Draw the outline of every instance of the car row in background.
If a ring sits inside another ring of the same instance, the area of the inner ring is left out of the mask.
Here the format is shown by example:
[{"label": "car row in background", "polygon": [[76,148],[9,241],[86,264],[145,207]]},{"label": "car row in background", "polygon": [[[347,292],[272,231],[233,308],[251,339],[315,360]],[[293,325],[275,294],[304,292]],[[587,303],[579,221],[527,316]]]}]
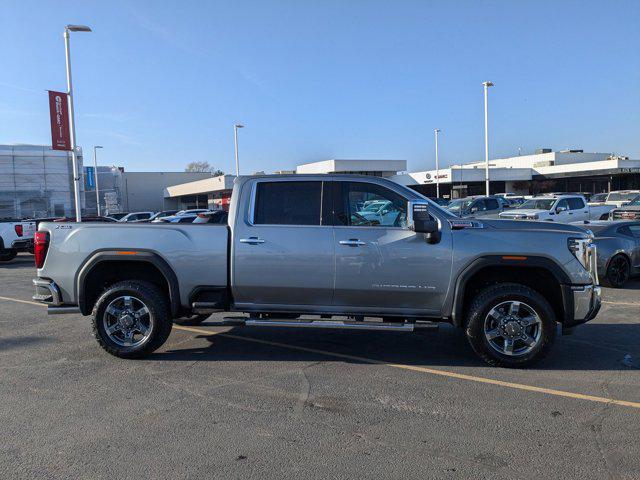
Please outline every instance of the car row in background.
[{"label": "car row in background", "polygon": [[578,226],[589,230],[593,233],[597,250],[597,267],[600,283],[606,286],[621,288],[631,277],[640,275],[640,221],[587,221],[573,223]]}]

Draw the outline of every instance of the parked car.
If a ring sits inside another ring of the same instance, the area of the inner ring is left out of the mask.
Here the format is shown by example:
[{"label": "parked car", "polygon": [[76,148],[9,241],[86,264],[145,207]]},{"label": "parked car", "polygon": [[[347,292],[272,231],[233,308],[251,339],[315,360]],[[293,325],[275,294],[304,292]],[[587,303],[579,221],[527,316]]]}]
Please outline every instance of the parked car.
[{"label": "parked car", "polygon": [[613,205],[618,208],[635,199],[640,194],[640,190],[620,190],[618,191],[613,191],[609,193],[605,201],[605,203],[609,205]]},{"label": "parked car", "polygon": [[220,224],[227,224],[228,218],[228,212],[220,210],[216,211],[213,211],[198,213],[196,217],[192,223],[197,224],[205,224],[209,223]]},{"label": "parked car", "polygon": [[21,252],[33,252],[33,243],[35,228],[35,221],[28,220],[6,219],[0,219],[0,262],[5,262],[13,259]]},{"label": "parked car", "polygon": [[608,195],[608,193],[604,192],[606,193],[600,193],[591,195],[591,196],[588,200],[589,205],[590,204],[604,204]]},{"label": "parked car", "polygon": [[189,209],[185,210],[181,210],[176,213],[177,216],[187,215],[192,214],[196,214],[205,212],[210,211],[207,209]]},{"label": "parked car", "polygon": [[139,212],[133,212],[128,214],[124,216],[117,221],[121,222],[134,222],[142,220],[147,220],[154,216],[156,212],[146,211]]},{"label": "parked car", "polygon": [[178,210],[164,210],[154,214],[153,216],[147,219],[142,220],[138,220],[135,222],[149,222],[160,221],[159,219],[165,218],[169,216],[172,216],[178,213]]},{"label": "parked car", "polygon": [[445,208],[451,213],[461,218],[497,218],[499,214],[503,211],[507,203],[502,197],[473,196],[460,199],[454,200]]},{"label": "parked car", "polygon": [[161,218],[152,223],[191,223],[197,218],[197,214],[185,214],[181,215],[174,215]]},{"label": "parked car", "polygon": [[582,225],[594,233],[598,256],[597,263],[599,279],[603,285],[615,288],[621,288],[632,277],[640,274],[640,221],[595,221]]},{"label": "parked car", "polygon": [[115,220],[119,220],[129,214],[129,212],[118,212],[116,213],[108,213],[106,216]]},{"label": "parked car", "polygon": [[[129,358],[145,356],[160,347],[170,335],[173,319],[222,311],[247,312],[243,325],[411,332],[441,320],[461,328],[474,351],[486,362],[496,366],[523,367],[536,362],[551,349],[559,322],[564,333],[595,317],[600,306],[600,289],[596,282],[596,253],[589,233],[578,226],[492,220],[464,220],[444,210],[415,191],[384,178],[344,174],[339,176],[313,175],[284,175],[239,177],[235,180],[228,225],[205,225],[131,224],[122,226],[70,224],[68,229],[55,229],[53,224],[41,224],[35,242],[37,274],[34,299],[48,304],[49,313],[79,313],[92,316],[94,334],[101,347],[114,356]],[[373,224],[357,213],[364,201],[390,201],[399,212],[395,225]],[[316,318],[300,320],[294,317],[305,314]]]},{"label": "parked car", "polygon": [[535,197],[527,200],[516,208],[503,212],[498,216],[502,219],[517,220],[531,220],[568,223],[574,221],[580,221],[589,220],[589,207],[586,201],[582,195],[561,195],[559,196],[549,196]]},{"label": "parked car", "polygon": [[639,195],[622,207],[611,210],[609,214],[609,218],[613,220],[631,220],[635,219],[640,220],[640,195]]}]

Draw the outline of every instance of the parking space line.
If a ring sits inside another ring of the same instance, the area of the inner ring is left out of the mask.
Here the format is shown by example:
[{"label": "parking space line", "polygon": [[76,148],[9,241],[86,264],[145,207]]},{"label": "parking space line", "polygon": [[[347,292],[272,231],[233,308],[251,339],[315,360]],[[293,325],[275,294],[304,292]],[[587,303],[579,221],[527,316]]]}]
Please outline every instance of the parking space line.
[{"label": "parking space line", "polygon": [[224,337],[300,351],[310,352],[332,357],[358,361],[364,363],[379,365],[406,370],[414,371],[438,376],[487,384],[508,388],[588,401],[606,404],[610,404],[640,409],[640,402],[635,402],[595,396],[547,388],[498,380],[494,379],[463,374],[420,366],[393,363],[352,355],[287,344],[220,332],[213,332],[201,329],[174,325],[174,329],[207,335],[219,335]]},{"label": "parking space line", "polygon": [[[172,329],[209,336],[217,335],[238,340],[267,345],[293,350],[319,354],[325,356],[357,361],[359,362],[424,373],[437,376],[486,384],[507,388],[581,400],[640,409],[640,402],[635,402],[583,394],[560,390],[498,380],[490,378],[470,375],[413,365],[392,363],[369,358],[294,345],[225,333],[197,328],[174,325]],[[45,307],[46,305],[35,302],[0,296],[0,300],[5,300]]]},{"label": "parking space line", "polygon": [[43,304],[38,302],[22,300],[9,297],[0,296],[0,300],[12,301],[15,302],[33,305],[41,307],[45,307],[47,306]]},{"label": "parking space line", "polygon": [[603,304],[617,305],[630,306],[636,306],[640,307],[640,303],[626,302],[616,302],[606,301],[602,301]]}]

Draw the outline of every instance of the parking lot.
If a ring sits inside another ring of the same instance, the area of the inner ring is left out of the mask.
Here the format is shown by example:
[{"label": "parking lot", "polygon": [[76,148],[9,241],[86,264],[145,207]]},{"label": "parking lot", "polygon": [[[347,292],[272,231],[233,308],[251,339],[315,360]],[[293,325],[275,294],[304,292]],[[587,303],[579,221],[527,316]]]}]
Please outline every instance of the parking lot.
[{"label": "parking lot", "polygon": [[2,430],[0,478],[413,478],[525,478],[640,479],[640,281],[631,282],[624,290],[604,289],[602,310],[595,320],[577,329],[573,336],[558,337],[553,353],[533,370],[508,370],[487,368],[469,349],[459,332],[447,326],[422,334],[260,329],[220,326],[216,315],[198,327],[175,327],[168,342],[147,360],[127,361],[106,354],[94,341],[88,319],[77,315],[47,316],[43,306],[32,301],[33,256],[23,255],[0,267],[0,423]]}]

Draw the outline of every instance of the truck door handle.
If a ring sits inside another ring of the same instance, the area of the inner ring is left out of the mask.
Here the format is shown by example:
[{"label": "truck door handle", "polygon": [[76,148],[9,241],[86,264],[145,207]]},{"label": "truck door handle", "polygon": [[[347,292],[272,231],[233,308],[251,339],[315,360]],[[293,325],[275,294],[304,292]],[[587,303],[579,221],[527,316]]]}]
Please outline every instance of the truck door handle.
[{"label": "truck door handle", "polygon": [[347,240],[340,240],[339,243],[340,245],[355,246],[361,246],[366,245],[366,242],[362,241],[358,239],[351,239]]},{"label": "truck door handle", "polygon": [[248,238],[243,238],[239,239],[240,243],[252,244],[251,245],[261,244],[265,243],[265,240],[257,237],[250,237]]}]

